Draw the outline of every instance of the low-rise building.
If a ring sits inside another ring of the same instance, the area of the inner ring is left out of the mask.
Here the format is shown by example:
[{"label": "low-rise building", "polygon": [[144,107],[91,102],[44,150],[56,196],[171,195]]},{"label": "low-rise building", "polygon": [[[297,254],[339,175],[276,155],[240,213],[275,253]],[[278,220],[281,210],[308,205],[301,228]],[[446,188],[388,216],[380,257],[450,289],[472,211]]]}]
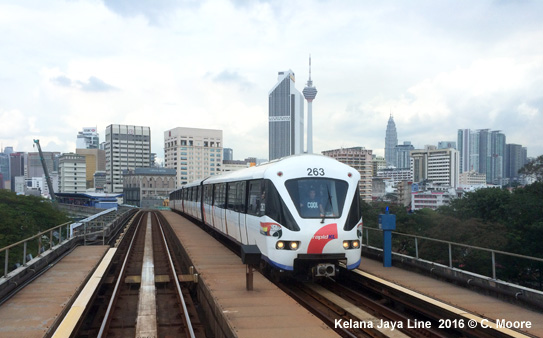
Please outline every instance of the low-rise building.
[{"label": "low-rise building", "polygon": [[126,204],[146,208],[162,206],[164,201],[169,197],[169,193],[176,188],[176,170],[165,168],[136,168],[133,170],[125,170],[123,173],[123,203]]},{"label": "low-rise building", "polygon": [[411,192],[411,210],[417,210],[425,208],[436,209],[441,206],[448,205],[452,199],[456,197],[456,193],[452,193],[448,191],[424,191],[420,192]]}]

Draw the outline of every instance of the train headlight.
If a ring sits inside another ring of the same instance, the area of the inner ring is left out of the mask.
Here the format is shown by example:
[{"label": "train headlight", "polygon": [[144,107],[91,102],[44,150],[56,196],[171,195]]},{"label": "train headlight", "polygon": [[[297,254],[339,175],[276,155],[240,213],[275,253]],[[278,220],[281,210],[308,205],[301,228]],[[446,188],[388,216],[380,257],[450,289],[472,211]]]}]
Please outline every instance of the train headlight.
[{"label": "train headlight", "polygon": [[352,245],[351,245],[353,249],[355,249],[359,248],[360,244],[361,243],[357,240],[353,240],[355,241],[352,241]]},{"label": "train headlight", "polygon": [[291,250],[297,250],[299,245],[299,243],[295,241],[290,242],[290,246],[289,244]]},{"label": "train headlight", "polygon": [[350,245],[349,241],[343,241],[343,246],[345,249],[349,249]]},{"label": "train headlight", "polygon": [[276,249],[282,250],[283,248],[284,250],[285,245],[286,244],[282,241],[278,241],[276,244]]}]

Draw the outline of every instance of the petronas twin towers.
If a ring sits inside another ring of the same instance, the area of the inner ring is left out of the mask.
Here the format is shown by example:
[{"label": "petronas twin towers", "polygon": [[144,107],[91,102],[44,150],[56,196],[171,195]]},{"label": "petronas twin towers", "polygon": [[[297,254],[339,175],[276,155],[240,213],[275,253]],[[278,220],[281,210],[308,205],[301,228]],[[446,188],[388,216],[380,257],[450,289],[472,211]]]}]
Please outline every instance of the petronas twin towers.
[{"label": "petronas twin towers", "polygon": [[312,102],[317,93],[317,89],[313,86],[311,78],[311,57],[309,60],[309,79],[306,86],[303,91],[303,96],[295,87],[295,73],[291,70],[278,72],[278,81],[269,93],[269,161],[279,158],[295,154],[304,153],[304,96],[308,103],[307,132],[307,153],[313,153],[312,130]]},{"label": "petronas twin towers", "polygon": [[385,141],[385,159],[387,166],[396,166],[396,159],[395,148],[398,143],[397,133],[395,123],[391,114],[387,125]]}]

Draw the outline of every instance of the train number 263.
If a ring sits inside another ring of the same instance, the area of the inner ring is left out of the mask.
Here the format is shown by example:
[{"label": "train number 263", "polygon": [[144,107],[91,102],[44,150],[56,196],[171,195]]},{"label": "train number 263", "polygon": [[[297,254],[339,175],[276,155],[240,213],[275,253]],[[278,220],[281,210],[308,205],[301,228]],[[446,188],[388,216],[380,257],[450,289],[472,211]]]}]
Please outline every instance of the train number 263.
[{"label": "train number 263", "polygon": [[308,176],[324,176],[325,174],[324,169],[322,168],[307,168]]}]

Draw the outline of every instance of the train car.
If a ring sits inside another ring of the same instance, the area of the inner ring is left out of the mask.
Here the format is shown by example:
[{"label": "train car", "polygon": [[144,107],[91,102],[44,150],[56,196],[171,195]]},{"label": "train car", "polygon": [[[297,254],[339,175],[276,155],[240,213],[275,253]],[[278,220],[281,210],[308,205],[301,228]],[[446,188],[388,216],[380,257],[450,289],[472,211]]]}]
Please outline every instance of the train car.
[{"label": "train car", "polygon": [[319,277],[336,276],[339,262],[344,262],[349,270],[359,266],[361,257],[362,219],[360,212],[360,198],[358,184],[360,176],[355,169],[326,156],[305,154],[291,156],[264,164],[190,183],[171,193],[170,198],[171,208],[198,220],[240,244],[250,244],[257,245],[265,262],[274,269]]}]

